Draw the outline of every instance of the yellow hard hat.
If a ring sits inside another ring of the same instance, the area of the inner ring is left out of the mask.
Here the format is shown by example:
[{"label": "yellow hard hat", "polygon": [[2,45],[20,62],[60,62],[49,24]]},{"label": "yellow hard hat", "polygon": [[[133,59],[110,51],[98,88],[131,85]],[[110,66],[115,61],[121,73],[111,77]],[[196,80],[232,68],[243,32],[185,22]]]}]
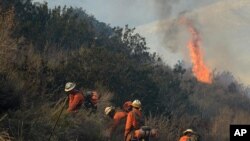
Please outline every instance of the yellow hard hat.
[{"label": "yellow hard hat", "polygon": [[141,108],[141,102],[138,100],[134,100],[132,103],[132,107],[139,108]]}]

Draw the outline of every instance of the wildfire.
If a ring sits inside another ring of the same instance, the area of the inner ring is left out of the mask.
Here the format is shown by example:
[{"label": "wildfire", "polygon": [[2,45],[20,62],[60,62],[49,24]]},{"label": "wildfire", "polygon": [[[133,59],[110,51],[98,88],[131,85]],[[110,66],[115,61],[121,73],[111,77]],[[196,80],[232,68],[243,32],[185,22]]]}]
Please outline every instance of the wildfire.
[{"label": "wildfire", "polygon": [[202,51],[200,47],[201,41],[201,39],[198,32],[194,26],[193,26],[191,22],[185,19],[183,21],[183,18],[181,22],[187,26],[188,30],[189,31],[191,35],[191,39],[189,41],[187,46],[189,50],[189,55],[190,55],[193,66],[192,65],[192,70],[194,74],[198,81],[211,84],[212,82],[212,78],[210,70],[205,64],[204,62],[203,55]]}]

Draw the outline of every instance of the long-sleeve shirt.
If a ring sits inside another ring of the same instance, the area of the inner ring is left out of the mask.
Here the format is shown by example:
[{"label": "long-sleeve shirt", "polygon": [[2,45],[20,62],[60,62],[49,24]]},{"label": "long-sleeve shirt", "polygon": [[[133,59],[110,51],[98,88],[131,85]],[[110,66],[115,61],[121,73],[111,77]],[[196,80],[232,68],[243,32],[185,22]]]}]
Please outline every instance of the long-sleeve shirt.
[{"label": "long-sleeve shirt", "polygon": [[80,92],[76,91],[77,92],[74,92],[70,94],[69,95],[69,106],[67,110],[69,112],[75,111],[80,108],[80,107],[82,104],[84,100],[84,98],[82,94]]},{"label": "long-sleeve shirt", "polygon": [[[116,112],[113,118],[113,124],[112,124],[110,129],[111,131],[111,133],[113,133],[117,127],[118,126],[120,126],[118,125],[123,123],[120,123],[124,120],[123,124],[125,124],[126,119],[127,115],[127,113],[122,111],[118,112]],[[124,125],[123,128],[124,130]]]},{"label": "long-sleeve shirt", "polygon": [[189,137],[185,135],[186,136],[182,136],[179,141],[189,141],[187,140],[191,137]]},{"label": "long-sleeve shirt", "polygon": [[[125,131],[125,138],[132,130],[136,130],[140,128],[139,126],[141,126],[138,120],[141,120],[139,119],[138,118],[142,118],[142,114],[140,110],[136,109],[134,109],[128,113],[126,122]],[[138,117],[137,119],[136,116]]]}]

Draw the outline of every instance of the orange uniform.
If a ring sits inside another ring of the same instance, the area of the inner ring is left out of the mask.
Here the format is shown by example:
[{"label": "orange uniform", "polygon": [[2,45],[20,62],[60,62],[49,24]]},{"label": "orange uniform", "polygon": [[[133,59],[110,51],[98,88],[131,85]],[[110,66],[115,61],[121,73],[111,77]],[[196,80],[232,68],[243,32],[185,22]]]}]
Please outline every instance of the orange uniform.
[{"label": "orange uniform", "polygon": [[69,112],[75,111],[80,108],[80,107],[82,104],[84,100],[84,98],[82,94],[83,93],[81,93],[78,91],[73,91],[73,92],[69,94],[69,106],[67,110]]},{"label": "orange uniform", "polygon": [[116,112],[113,118],[114,121],[111,127],[111,132],[113,132],[121,122],[123,119],[125,122],[127,115],[127,113],[125,112]]},{"label": "orange uniform", "polygon": [[185,135],[181,137],[179,141],[189,141],[187,140],[191,137]]},{"label": "orange uniform", "polygon": [[138,120],[143,119],[141,111],[138,109],[133,109],[133,110],[129,112],[127,117],[125,129],[125,138],[127,137],[129,133],[133,130],[137,130],[143,125],[139,125],[142,124],[139,122],[142,122]]}]

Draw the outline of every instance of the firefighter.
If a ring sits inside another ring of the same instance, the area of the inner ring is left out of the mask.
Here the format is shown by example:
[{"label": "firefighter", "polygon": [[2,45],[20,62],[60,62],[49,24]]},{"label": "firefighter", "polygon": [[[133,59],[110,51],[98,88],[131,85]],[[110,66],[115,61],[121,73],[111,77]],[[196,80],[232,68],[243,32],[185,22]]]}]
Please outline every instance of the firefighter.
[{"label": "firefighter", "polygon": [[[115,135],[116,137],[118,134],[122,134],[122,129],[124,129],[124,127],[126,120],[127,116],[127,112],[123,111],[116,110],[115,107],[111,106],[107,107],[106,107],[104,111],[106,115],[110,117],[113,121],[111,125],[109,127],[106,134],[106,137],[110,138]],[[119,126],[119,130],[118,128]]]},{"label": "firefighter", "polygon": [[83,103],[84,99],[83,94],[79,91],[75,89],[76,84],[72,82],[67,82],[65,86],[65,89],[64,89],[67,94],[68,94],[69,100],[69,105],[68,103],[69,107],[67,108],[67,112],[77,112],[78,108],[79,110],[80,108]]},{"label": "firefighter", "polygon": [[125,136],[125,141],[131,141],[131,139],[134,139],[135,131],[140,129],[144,124],[144,118],[141,111],[141,102],[138,100],[134,100],[132,103],[132,111],[131,111],[128,113],[125,127],[125,131],[124,138]]},{"label": "firefighter", "polygon": [[86,109],[91,109],[93,113],[94,112],[97,110],[97,105],[99,98],[99,96],[96,91],[86,91],[85,93],[84,91],[85,102],[84,100],[84,105]]},{"label": "firefighter", "polygon": [[199,141],[199,136],[191,129],[186,129],[183,133],[180,139],[178,140],[181,141]]},{"label": "firefighter", "polygon": [[116,110],[115,107],[110,106],[105,108],[104,113],[108,116],[113,120],[112,124],[110,125],[108,129],[105,133],[105,136],[110,139],[112,137],[113,140],[114,136],[114,135],[118,138],[116,139],[120,139],[119,136],[123,137],[122,136],[122,135],[124,128],[127,116],[127,113],[131,111],[132,109],[132,103],[131,101],[127,101],[123,104],[122,109],[123,110]]}]

